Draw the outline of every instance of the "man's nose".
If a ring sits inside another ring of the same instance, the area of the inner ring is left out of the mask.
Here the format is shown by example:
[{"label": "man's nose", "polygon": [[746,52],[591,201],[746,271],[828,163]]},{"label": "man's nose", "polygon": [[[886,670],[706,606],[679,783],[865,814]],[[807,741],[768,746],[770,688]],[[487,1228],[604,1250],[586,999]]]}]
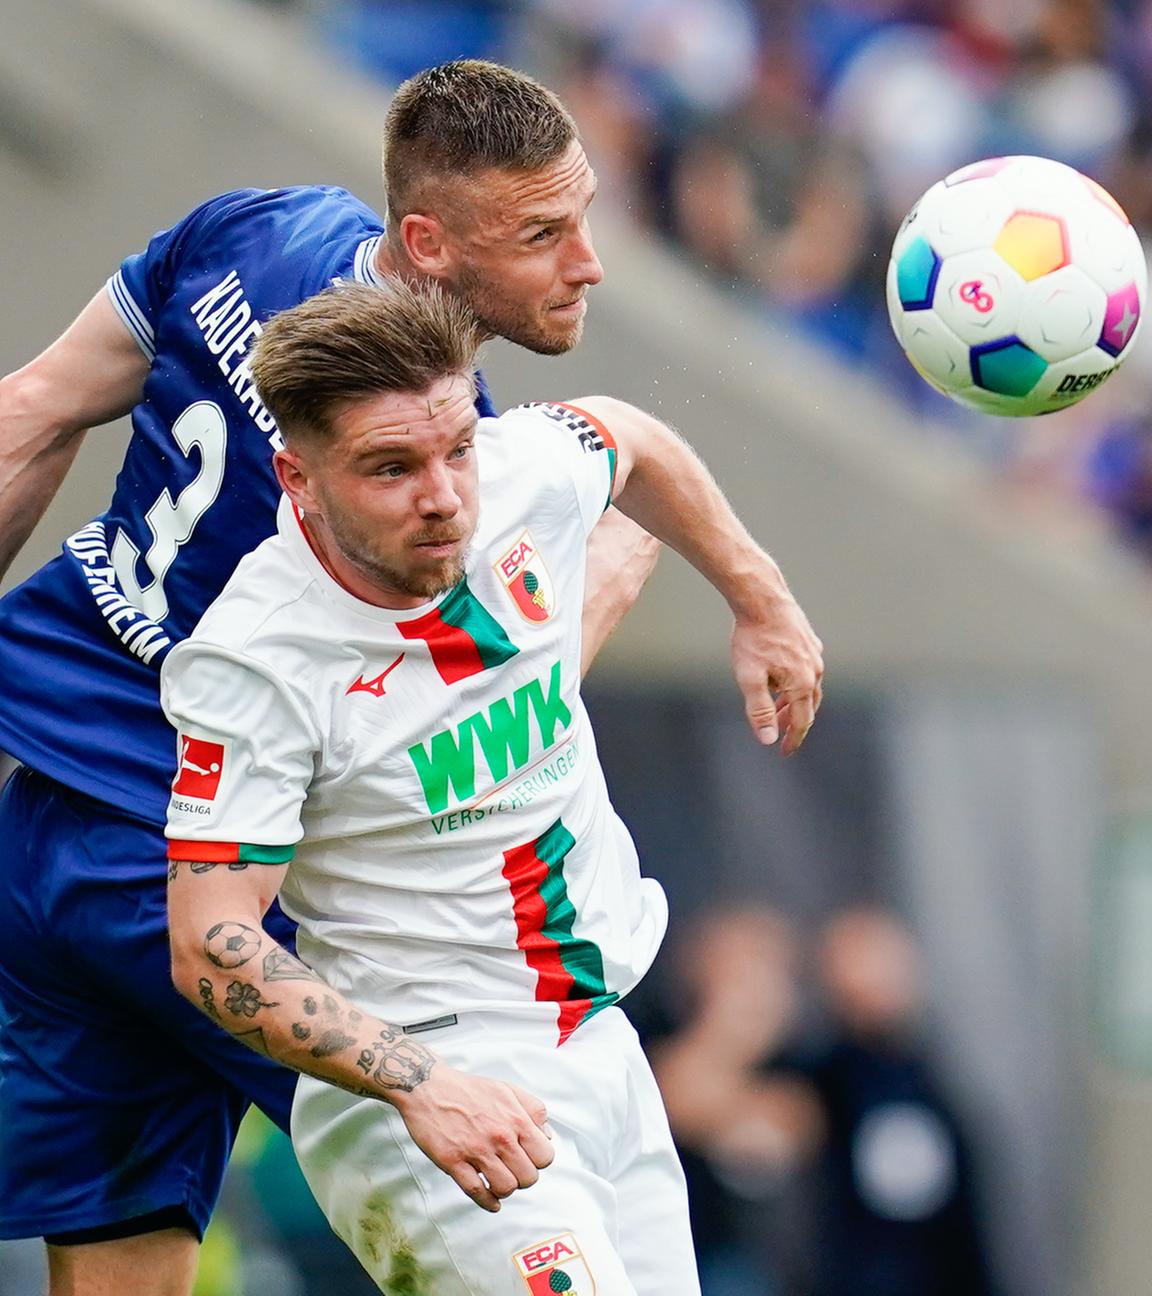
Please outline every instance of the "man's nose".
[{"label": "man's nose", "polygon": [[418,507],[423,516],[438,516],[448,518],[454,517],[462,504],[455,477],[446,465],[437,465],[428,469],[422,479]]},{"label": "man's nose", "polygon": [[573,236],[568,251],[568,257],[565,268],[565,278],[568,283],[591,286],[599,283],[603,277],[603,268],[595,251],[587,221],[581,223],[580,231]]}]

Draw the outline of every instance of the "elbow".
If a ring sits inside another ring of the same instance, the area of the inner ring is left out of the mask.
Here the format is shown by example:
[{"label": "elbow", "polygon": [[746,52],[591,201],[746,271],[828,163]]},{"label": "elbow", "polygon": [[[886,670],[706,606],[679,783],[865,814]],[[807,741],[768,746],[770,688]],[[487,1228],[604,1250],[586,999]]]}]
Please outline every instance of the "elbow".
[{"label": "elbow", "polygon": [[181,938],[174,927],[170,932],[170,971],[172,983],[177,992],[194,1004],[200,1006],[199,982],[203,974],[203,961],[202,954],[192,946],[188,940]]},{"label": "elbow", "polygon": [[0,378],[0,426],[19,427],[35,427],[48,431],[50,443],[69,438],[83,430],[82,426],[73,424],[66,416],[61,405],[61,395],[38,369],[34,360],[22,368]]},{"label": "elbow", "polygon": [[198,985],[199,977],[193,972],[188,964],[179,962],[174,958],[171,964],[171,977],[174,988],[181,996],[194,1004],[199,1003]]},{"label": "elbow", "polygon": [[0,411],[6,417],[17,417],[30,414],[42,408],[49,397],[48,384],[39,378],[33,362],[0,378]]}]

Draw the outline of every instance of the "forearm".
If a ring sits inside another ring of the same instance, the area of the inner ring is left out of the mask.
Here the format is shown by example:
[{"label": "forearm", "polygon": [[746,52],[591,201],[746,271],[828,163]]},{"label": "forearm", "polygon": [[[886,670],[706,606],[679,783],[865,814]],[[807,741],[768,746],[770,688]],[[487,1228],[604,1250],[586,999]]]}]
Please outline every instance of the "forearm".
[{"label": "forearm", "polygon": [[125,415],[139,399],[150,365],[115,312],[105,293],[99,292],[60,338],[32,362],[0,380],[0,576],[7,569],[50,503],[72,463],[87,429]]},{"label": "forearm", "polygon": [[617,510],[610,507],[589,536],[587,573],[582,623],[581,675],[585,674],[607,640],[636,601],[657,561],[661,545],[659,541]]},{"label": "forearm", "polygon": [[6,572],[53,498],[72,463],[83,439],[83,431],[43,420],[30,405],[30,396],[18,373],[0,380],[0,578]]},{"label": "forearm", "polygon": [[173,982],[184,996],[242,1042],[292,1068],[360,1096],[384,1100],[396,1107],[414,1144],[484,1210],[498,1210],[500,1199],[534,1182],[553,1156],[545,1128],[548,1114],[539,1100],[512,1084],[455,1070],[403,1033],[402,1028],[361,1010],[285,949],[262,929],[262,920],[285,875],[287,865],[219,865],[181,860],[170,864],[168,902]]},{"label": "forearm", "polygon": [[[360,1010],[254,923],[252,913],[230,918],[223,911],[194,938],[186,928],[184,938],[173,941],[173,978],[178,990],[199,1009],[248,1046],[296,1070],[352,1092],[393,1102],[428,1079],[436,1062],[434,1055],[404,1034],[401,1028]],[[236,950],[228,947],[228,933],[235,937]]]}]

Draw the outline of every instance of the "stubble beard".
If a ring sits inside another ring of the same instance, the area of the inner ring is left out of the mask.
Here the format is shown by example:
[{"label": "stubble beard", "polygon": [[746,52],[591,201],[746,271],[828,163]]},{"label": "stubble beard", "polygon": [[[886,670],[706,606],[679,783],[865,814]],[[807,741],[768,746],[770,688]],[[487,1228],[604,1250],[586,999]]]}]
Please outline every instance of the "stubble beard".
[{"label": "stubble beard", "polygon": [[[371,584],[382,591],[429,600],[453,588],[463,579],[469,550],[467,544],[453,557],[440,561],[436,566],[422,570],[416,569],[402,570],[377,558],[371,553],[369,537],[356,526],[349,526],[344,518],[330,511],[326,519],[326,524],[333,540],[345,560]],[[426,533],[419,534],[411,539],[433,541],[440,538],[431,529]],[[412,544],[414,554],[420,551]]]},{"label": "stubble beard", "polygon": [[467,553],[463,552],[458,555],[441,563],[438,567],[425,573],[412,571],[404,572],[368,558],[361,554],[355,556],[345,555],[358,569],[361,573],[375,585],[407,596],[430,600],[458,585],[464,579]]},{"label": "stubble beard", "polygon": [[456,291],[472,311],[484,332],[490,336],[501,337],[536,354],[555,356],[566,354],[579,343],[583,330],[583,318],[579,317],[566,332],[551,332],[527,307],[507,301],[494,292],[481,274],[466,265],[461,268]]}]

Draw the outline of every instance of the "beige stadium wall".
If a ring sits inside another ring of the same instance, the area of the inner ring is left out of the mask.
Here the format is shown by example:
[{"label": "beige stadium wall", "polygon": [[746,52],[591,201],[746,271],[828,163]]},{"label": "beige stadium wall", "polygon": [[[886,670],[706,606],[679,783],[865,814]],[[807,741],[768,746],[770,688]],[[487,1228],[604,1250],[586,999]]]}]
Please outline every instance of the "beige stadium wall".
[{"label": "beige stadium wall", "polygon": [[[926,680],[1002,686],[1048,681],[1056,708],[1065,695],[1085,700],[1100,723],[1109,809],[1123,814],[1152,806],[1152,598],[1148,576],[1075,514],[1008,508],[978,467],[929,436],[877,388],[735,309],[663,250],[639,240],[609,210],[599,210],[596,234],[609,277],[595,292],[586,341],[570,358],[546,361],[494,343],[484,365],[502,400],[607,391],[665,414],[698,446],[759,538],[775,553],[828,645],[830,680],[842,687],[875,687],[897,696],[906,683]],[[5,309],[0,314],[0,369],[10,369],[50,340],[130,251],[202,198],[229,187],[304,182],[341,183],[378,206],[377,147],[386,96],[324,60],[305,31],[261,8],[208,0],[0,0],[0,201]],[[1093,1175],[1083,1191],[1082,1268],[1066,1292],[1128,1296],[1147,1287],[1146,1209],[1152,1197],[1152,1090],[1100,1063],[1089,1066],[1083,1116],[1092,1136]],[[714,676],[726,670],[726,623],[717,598],[674,558],[666,559],[598,669],[648,678]],[[9,576],[8,584],[54,553],[61,537],[104,506],[123,443],[123,427],[94,431],[66,485]]]}]

